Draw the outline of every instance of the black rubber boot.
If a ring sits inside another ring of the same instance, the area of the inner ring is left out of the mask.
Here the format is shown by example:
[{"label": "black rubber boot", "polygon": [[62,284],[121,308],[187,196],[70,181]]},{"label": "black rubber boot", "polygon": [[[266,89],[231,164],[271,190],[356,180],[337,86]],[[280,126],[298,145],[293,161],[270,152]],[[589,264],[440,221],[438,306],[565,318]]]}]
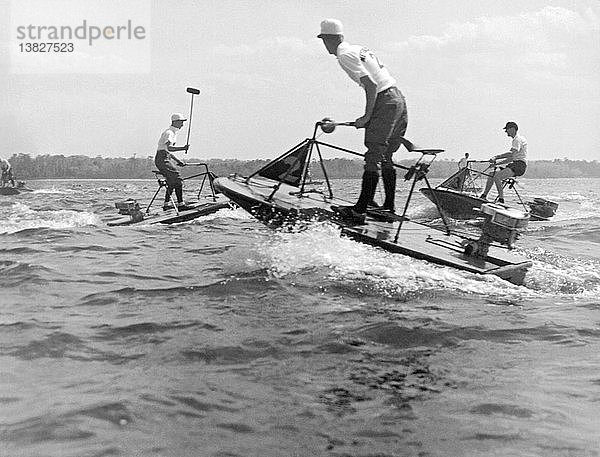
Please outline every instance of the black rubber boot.
[{"label": "black rubber boot", "polygon": [[173,191],[173,188],[169,185],[167,185],[166,189],[164,202],[165,204],[166,205],[170,203],[170,199]]},{"label": "black rubber boot", "polygon": [[354,206],[354,210],[359,213],[366,213],[367,207],[370,202],[372,202],[375,195],[379,176],[377,172],[373,172],[365,171],[362,178],[361,193],[357,202]]},{"label": "black rubber boot", "polygon": [[169,185],[167,185],[166,188],[164,202],[163,206],[163,210],[167,210],[170,209],[170,205],[171,201],[170,200],[173,190],[173,188]]},{"label": "black rubber boot", "polygon": [[183,203],[183,193],[182,186],[180,183],[175,186],[175,191],[178,204],[178,205],[182,205]]},{"label": "black rubber boot", "polygon": [[384,168],[382,171],[382,177],[385,195],[385,201],[382,209],[394,212],[395,208],[395,195],[397,175],[395,169]]}]

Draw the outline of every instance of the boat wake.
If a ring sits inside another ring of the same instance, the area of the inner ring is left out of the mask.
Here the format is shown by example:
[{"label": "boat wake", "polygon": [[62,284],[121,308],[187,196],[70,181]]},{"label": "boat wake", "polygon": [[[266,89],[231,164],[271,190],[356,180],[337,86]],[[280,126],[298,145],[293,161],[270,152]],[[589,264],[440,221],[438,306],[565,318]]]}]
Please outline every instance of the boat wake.
[{"label": "boat wake", "polygon": [[196,224],[201,225],[204,223],[218,219],[225,218],[237,220],[254,220],[254,218],[244,210],[238,207],[233,208],[226,208],[218,210],[214,213],[203,216],[188,222],[191,224]]},{"label": "boat wake", "polygon": [[36,210],[31,208],[27,205],[17,202],[8,209],[8,213],[4,216],[0,222],[0,233],[5,234],[9,234],[31,229],[42,228],[61,229],[101,224],[100,218],[94,213],[85,211],[61,210]]},{"label": "boat wake", "polygon": [[32,192],[32,194],[68,194],[71,192],[64,190],[58,189],[54,187],[51,188],[35,189]]},{"label": "boat wake", "polygon": [[590,297],[597,297],[600,292],[600,262],[594,259],[581,259],[559,254],[541,247],[524,250],[524,254],[534,262],[526,277],[525,285],[529,288],[553,295],[574,295]]},{"label": "boat wake", "polygon": [[260,266],[277,278],[312,272],[317,274],[324,275],[326,280],[337,282],[351,282],[380,295],[403,299],[411,296],[441,291],[488,296],[496,296],[501,295],[507,299],[517,300],[536,293],[532,290],[506,282],[493,275],[478,275],[393,253],[354,241],[340,235],[339,227],[327,222],[308,224],[305,229],[297,232],[279,231],[258,246]]},{"label": "boat wake", "polygon": [[510,303],[529,298],[540,298],[540,295],[593,296],[600,293],[600,262],[566,257],[541,248],[519,251],[533,261],[533,266],[526,276],[524,286],[516,286],[493,275],[478,275],[392,253],[357,242],[340,235],[339,228],[329,222],[320,222],[305,225],[300,231],[278,231],[266,241],[258,244],[257,266],[266,270],[274,277],[280,279],[297,275],[319,275],[327,281],[340,282],[351,282],[363,290],[387,297],[406,298],[438,291],[489,297],[500,297]]}]

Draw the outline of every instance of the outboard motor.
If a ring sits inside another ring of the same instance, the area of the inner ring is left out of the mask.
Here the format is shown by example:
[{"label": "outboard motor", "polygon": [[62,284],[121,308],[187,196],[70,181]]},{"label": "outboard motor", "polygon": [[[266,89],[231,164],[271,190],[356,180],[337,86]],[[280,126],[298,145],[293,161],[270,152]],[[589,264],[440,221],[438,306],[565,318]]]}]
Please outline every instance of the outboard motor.
[{"label": "outboard motor", "polygon": [[144,215],[140,208],[139,204],[136,200],[132,199],[128,199],[122,202],[116,202],[115,207],[119,210],[119,214],[124,215],[129,215],[133,222],[140,222],[144,219]]},{"label": "outboard motor", "polygon": [[532,202],[526,202],[530,209],[530,213],[533,219],[547,219],[555,215],[558,205],[557,203],[541,198],[534,198]]},{"label": "outboard motor", "polygon": [[489,247],[494,241],[507,246],[511,250],[521,231],[527,227],[529,220],[529,215],[522,211],[505,207],[497,204],[489,203],[482,205],[480,211],[484,217],[484,221],[482,227],[482,234],[478,240],[469,240],[464,244],[465,250],[465,254],[472,256],[487,258]]}]

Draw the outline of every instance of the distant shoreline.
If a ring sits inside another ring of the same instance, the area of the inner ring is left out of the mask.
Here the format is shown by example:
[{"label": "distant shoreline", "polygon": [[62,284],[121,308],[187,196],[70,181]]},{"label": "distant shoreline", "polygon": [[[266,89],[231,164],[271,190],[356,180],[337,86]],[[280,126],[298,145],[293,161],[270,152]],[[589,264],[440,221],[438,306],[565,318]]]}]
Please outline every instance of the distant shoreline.
[{"label": "distant shoreline", "polygon": [[[16,177],[21,180],[64,179],[154,179],[152,172],[156,168],[152,157],[107,158],[82,156],[47,155],[32,157],[28,154],[14,154],[9,159]],[[527,170],[523,178],[600,178],[600,164],[597,160],[591,161],[563,159],[529,161]],[[271,159],[240,160],[236,159],[209,159],[202,162],[202,159],[186,159],[192,162],[207,163],[210,170],[218,176],[227,176],[235,173],[246,176],[252,173],[268,163]],[[324,159],[327,174],[331,178],[355,178],[362,176],[363,166],[363,159],[345,158]],[[433,178],[445,178],[457,171],[457,161],[440,158],[431,165],[428,177]],[[315,162],[311,167],[311,176],[316,179],[323,179],[322,169]],[[410,160],[400,160],[398,163],[404,166],[411,166],[416,161],[416,157]]]}]

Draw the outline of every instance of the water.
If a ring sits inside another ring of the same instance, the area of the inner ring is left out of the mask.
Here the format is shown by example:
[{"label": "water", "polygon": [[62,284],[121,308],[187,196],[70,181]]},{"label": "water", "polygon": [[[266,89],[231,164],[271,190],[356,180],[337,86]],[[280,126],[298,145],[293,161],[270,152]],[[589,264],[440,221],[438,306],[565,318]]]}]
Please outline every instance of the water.
[{"label": "water", "polygon": [[[483,277],[392,254],[340,237],[335,227],[321,223],[296,233],[269,230],[240,210],[225,210],[192,222],[171,226],[107,227],[115,201],[131,196],[146,200],[154,191],[153,181],[41,181],[28,183],[36,192],[0,199],[0,456],[12,456],[594,456],[600,455],[600,180],[522,180],[529,194],[558,201],[560,210],[552,221],[532,224],[520,241],[518,251],[534,261],[524,286],[515,286],[493,277]],[[434,216],[430,203],[419,197],[410,211],[414,217]],[[342,187],[356,191],[357,180]]]}]

